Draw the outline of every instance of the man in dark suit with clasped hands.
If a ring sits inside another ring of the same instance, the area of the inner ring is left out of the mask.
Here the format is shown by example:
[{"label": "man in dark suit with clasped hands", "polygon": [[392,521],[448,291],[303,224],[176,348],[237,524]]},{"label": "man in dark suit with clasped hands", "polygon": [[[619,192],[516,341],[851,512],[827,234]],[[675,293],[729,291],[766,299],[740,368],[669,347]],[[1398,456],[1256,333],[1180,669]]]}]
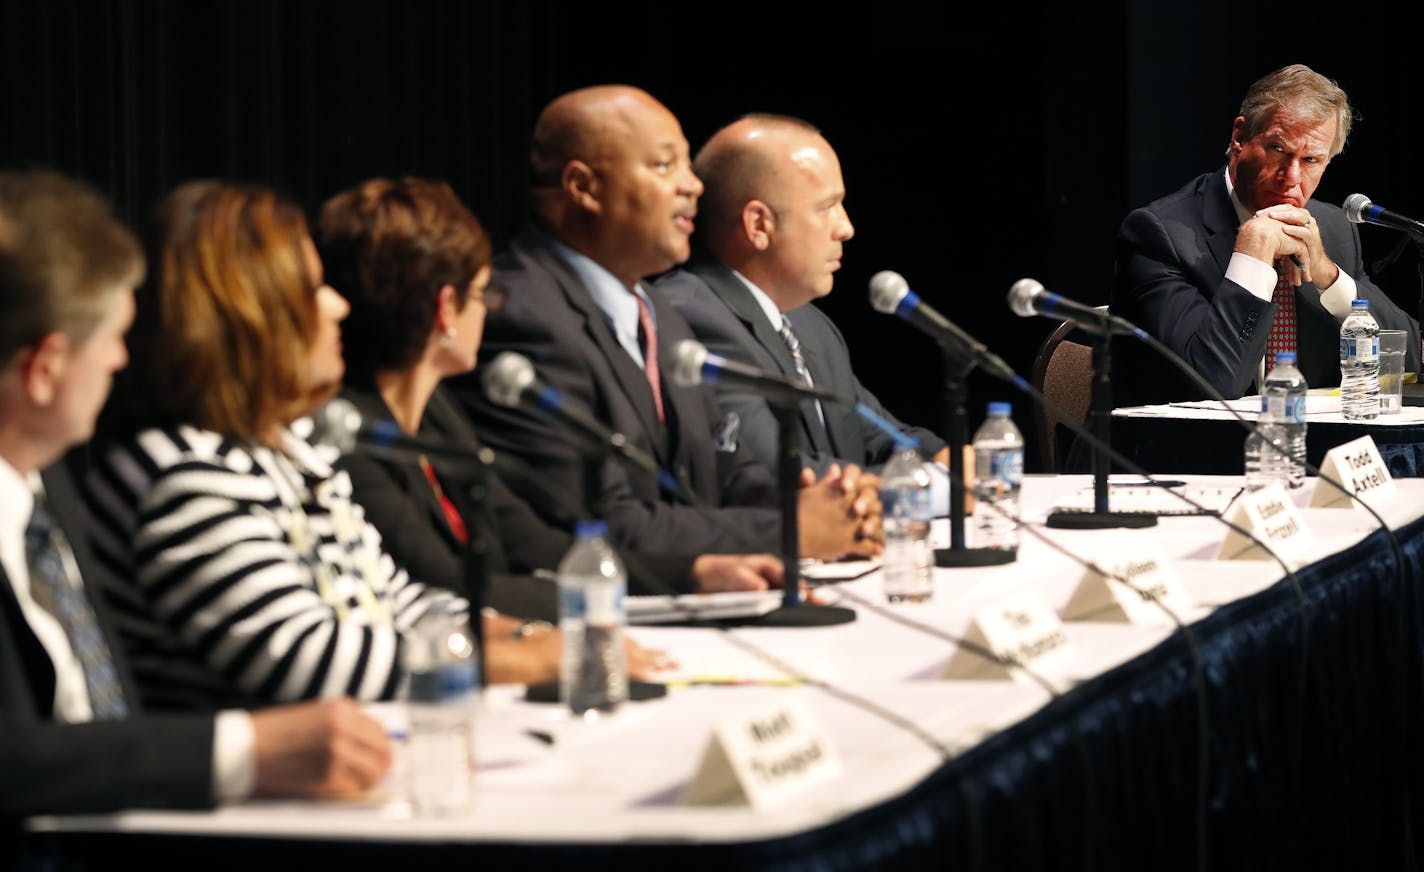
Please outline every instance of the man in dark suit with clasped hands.
[{"label": "man in dark suit with clasped hands", "polygon": [[[1300,368],[1311,388],[1339,385],[1338,332],[1355,299],[1367,300],[1381,329],[1409,329],[1407,367],[1419,368],[1418,326],[1365,275],[1358,231],[1336,206],[1311,199],[1329,163],[1344,148],[1353,116],[1345,93],[1332,81],[1299,64],[1269,73],[1250,87],[1232,127],[1226,168],[1199,176],[1182,189],[1131,213],[1120,228],[1112,311],[1138,324],[1188,361],[1223,395],[1232,399],[1259,388],[1278,351],[1297,351]],[[1120,405],[1200,397],[1202,391],[1135,343],[1118,343],[1122,355],[1115,369]]]},{"label": "man in dark suit with clasped hands", "polygon": [[[719,451],[713,436],[718,414],[711,388],[679,386],[668,377],[677,343],[694,335],[684,320],[645,279],[687,259],[702,184],[691,170],[688,145],[676,117],[656,100],[638,88],[616,85],[585,88],[558,97],[540,113],[531,149],[533,223],[495,263],[494,283],[504,291],[505,303],[487,319],[476,379],[488,361],[507,350],[529,357],[543,380],[657,459],[659,466],[686,480],[700,498],[713,506],[722,524],[662,493],[657,477],[609,460],[596,470],[592,488],[587,486],[585,457],[574,434],[540,415],[492,404],[475,384],[466,382],[461,391],[487,444],[518,455],[538,468],[546,485],[586,512],[604,517],[617,544],[641,549],[716,552],[775,550],[780,532],[772,473],[740,451]],[[837,467],[818,480],[808,477],[797,496],[801,555],[824,559],[878,551],[878,504],[874,478],[853,467]],[[521,493],[551,521],[558,515],[536,488]]]},{"label": "man in dark suit with clasped hands", "polygon": [[124,658],[92,578],[83,509],[57,459],[70,447],[88,440],[114,374],[128,362],[123,338],[134,314],[133,290],[145,268],[137,241],[113,216],[103,199],[88,188],[52,172],[0,173],[0,786],[0,858],[7,830],[22,816],[40,813],[90,812],[132,807],[201,807],[251,796],[313,796],[360,791],[373,785],[390,767],[390,748],[382,728],[347,699],[305,703],[251,712],[157,715],[142,712]]}]

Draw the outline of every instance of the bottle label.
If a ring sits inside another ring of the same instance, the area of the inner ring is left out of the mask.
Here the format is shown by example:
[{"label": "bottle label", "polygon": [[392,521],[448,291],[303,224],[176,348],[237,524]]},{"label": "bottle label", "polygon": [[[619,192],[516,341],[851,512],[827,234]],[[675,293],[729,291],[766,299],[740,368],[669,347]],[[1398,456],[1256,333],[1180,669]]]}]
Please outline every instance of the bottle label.
[{"label": "bottle label", "polygon": [[1292,424],[1305,422],[1305,411],[1306,401],[1303,395],[1293,395],[1269,392],[1262,396],[1262,403],[1261,408],[1263,421],[1283,422]]},{"label": "bottle label", "polygon": [[410,700],[414,702],[435,703],[457,701],[465,698],[474,693],[478,686],[477,671],[472,659],[455,663],[446,664],[432,670],[413,672],[410,677]]},{"label": "bottle label", "polygon": [[584,601],[586,606],[585,621],[588,626],[606,627],[619,626],[625,624],[624,586],[620,584],[600,583],[591,585],[585,589]]},{"label": "bottle label", "polygon": [[1020,485],[1023,475],[1023,450],[992,451],[989,456],[990,462],[990,477],[1000,479],[1012,486]]},{"label": "bottle label", "polygon": [[883,517],[912,521],[922,521],[932,519],[930,487],[924,486],[884,488],[881,493]]},{"label": "bottle label", "polygon": [[1358,337],[1342,337],[1340,341],[1340,358],[1343,363],[1358,363],[1369,364],[1378,362],[1378,341],[1377,336]]}]

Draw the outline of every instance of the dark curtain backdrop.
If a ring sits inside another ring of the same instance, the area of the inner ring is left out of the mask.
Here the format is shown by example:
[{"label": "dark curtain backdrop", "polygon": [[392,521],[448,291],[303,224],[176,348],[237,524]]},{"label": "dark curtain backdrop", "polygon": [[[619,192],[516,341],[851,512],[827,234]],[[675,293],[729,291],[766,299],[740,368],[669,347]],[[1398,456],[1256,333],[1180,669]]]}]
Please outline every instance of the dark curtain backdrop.
[{"label": "dark curtain backdrop", "polygon": [[[862,379],[907,420],[938,425],[940,366],[936,349],[905,325],[868,310],[865,283],[879,269],[899,269],[919,293],[1026,373],[1052,322],[1014,318],[1003,304],[1008,286],[1025,275],[1089,304],[1107,302],[1116,226],[1128,210],[1219,164],[1241,93],[1252,79],[1281,64],[1302,60],[1342,82],[1363,115],[1347,152],[1332,165],[1318,196],[1337,203],[1356,189],[1405,214],[1424,214],[1418,159],[1421,125],[1410,29],[1399,10],[1307,0],[1290,6],[1225,0],[1173,5],[1125,0],[1098,4],[977,4],[971,16],[941,3],[876,2],[833,12],[830,4],[615,2],[480,0],[423,2],[0,0],[0,165],[48,165],[81,176],[113,195],[126,217],[140,223],[155,199],[181,180],[206,175],[270,184],[314,209],[331,193],[369,176],[413,173],[448,179],[503,244],[523,220],[524,152],[533,119],[551,96],[588,83],[627,82],[645,87],[677,113],[694,148],[722,124],[749,110],[785,112],[817,123],[841,154],[856,229],[835,294],[821,302],[847,333]],[[1021,396],[976,374],[969,385],[975,420],[988,399],[1013,399],[1020,428],[1032,439],[1030,408]],[[1382,281],[1412,311],[1417,306],[1413,258],[1407,253]],[[1386,231],[1365,228],[1367,252],[1382,257],[1396,241]]]}]

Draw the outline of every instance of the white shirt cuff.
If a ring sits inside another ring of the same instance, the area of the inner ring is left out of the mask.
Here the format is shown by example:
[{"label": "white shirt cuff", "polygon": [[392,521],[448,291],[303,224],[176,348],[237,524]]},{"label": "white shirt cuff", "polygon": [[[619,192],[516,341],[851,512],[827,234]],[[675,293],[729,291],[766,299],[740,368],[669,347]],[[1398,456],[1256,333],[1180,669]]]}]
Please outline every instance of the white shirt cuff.
[{"label": "white shirt cuff", "polygon": [[1331,287],[1320,290],[1320,297],[1321,305],[1338,321],[1342,322],[1350,315],[1352,302],[1356,299],[1356,284],[1353,278],[1340,269],[1337,280]]},{"label": "white shirt cuff", "polygon": [[219,803],[243,800],[252,794],[255,784],[255,734],[249,713],[242,710],[223,710],[216,715],[214,729],[214,743],[212,761],[215,798]]},{"label": "white shirt cuff", "polygon": [[1267,302],[1272,301],[1279,278],[1273,266],[1241,252],[1234,252],[1228,266],[1225,277],[1233,281],[1261,300]]}]

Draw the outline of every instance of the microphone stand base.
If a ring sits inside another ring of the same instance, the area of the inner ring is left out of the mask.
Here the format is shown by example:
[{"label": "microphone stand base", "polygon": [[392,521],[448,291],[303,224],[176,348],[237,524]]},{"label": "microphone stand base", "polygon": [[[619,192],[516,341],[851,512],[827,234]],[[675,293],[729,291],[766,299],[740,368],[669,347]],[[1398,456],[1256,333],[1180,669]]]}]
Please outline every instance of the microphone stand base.
[{"label": "microphone stand base", "polygon": [[945,568],[957,568],[990,566],[1007,564],[1018,559],[1016,550],[981,548],[969,548],[947,548],[935,550],[935,566]]},{"label": "microphone stand base", "polygon": [[746,621],[742,626],[791,627],[803,627],[826,626],[853,622],[857,616],[855,611],[849,608],[804,603],[793,607],[780,607],[763,615]]},{"label": "microphone stand base", "polygon": [[1144,528],[1158,525],[1157,516],[1143,513],[1107,512],[1060,512],[1051,512],[1047,517],[1045,526],[1061,529],[1100,529],[1123,528]]}]

